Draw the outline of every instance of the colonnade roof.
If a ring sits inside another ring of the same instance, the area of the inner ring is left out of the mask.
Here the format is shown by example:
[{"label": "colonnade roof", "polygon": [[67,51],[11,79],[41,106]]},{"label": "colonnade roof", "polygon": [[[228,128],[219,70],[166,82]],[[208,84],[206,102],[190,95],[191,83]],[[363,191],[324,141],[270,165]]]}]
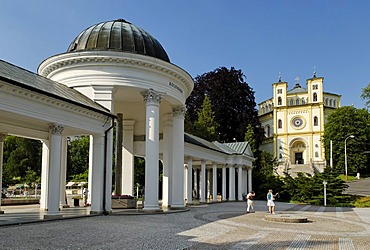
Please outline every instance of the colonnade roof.
[{"label": "colonnade roof", "polygon": [[0,80],[26,89],[70,103],[77,105],[81,107],[101,113],[108,116],[114,117],[114,114],[112,114],[106,109],[102,106],[89,98],[83,95],[79,92],[60,83],[51,80],[32,72],[9,63],[2,60],[0,60]]},{"label": "colonnade roof", "polygon": [[190,134],[188,133],[184,133],[184,138],[185,142],[218,152],[227,155],[246,155],[252,157],[253,157],[253,153],[251,152],[250,147],[248,142],[242,142],[224,143],[216,142],[218,141],[211,142]]}]

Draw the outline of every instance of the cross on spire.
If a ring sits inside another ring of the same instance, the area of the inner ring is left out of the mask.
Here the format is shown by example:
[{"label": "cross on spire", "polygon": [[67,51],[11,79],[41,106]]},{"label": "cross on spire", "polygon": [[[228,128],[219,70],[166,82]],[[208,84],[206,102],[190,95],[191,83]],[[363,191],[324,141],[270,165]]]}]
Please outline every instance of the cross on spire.
[{"label": "cross on spire", "polygon": [[300,79],[298,75],[295,79],[297,85],[298,83],[299,85],[299,81]]}]

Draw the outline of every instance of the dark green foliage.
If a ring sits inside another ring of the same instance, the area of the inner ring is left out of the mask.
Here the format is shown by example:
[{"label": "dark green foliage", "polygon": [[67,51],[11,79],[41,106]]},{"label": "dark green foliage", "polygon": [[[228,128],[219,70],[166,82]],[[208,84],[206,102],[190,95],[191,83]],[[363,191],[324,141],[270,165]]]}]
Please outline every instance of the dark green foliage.
[{"label": "dark green foliage", "polygon": [[232,67],[229,69],[222,67],[215,70],[196,77],[194,89],[192,93],[187,100],[186,104],[188,111],[185,120],[185,131],[190,133],[194,132],[193,124],[198,120],[198,113],[202,108],[203,102],[206,96],[210,98],[212,109],[215,115],[214,119],[215,123],[219,125],[216,129],[217,140],[223,142],[229,142],[234,141],[234,137],[238,141],[243,141],[248,124],[251,124],[255,132],[258,146],[262,139],[264,134],[260,127],[254,95],[254,92],[244,80],[244,76],[241,70],[237,70]]},{"label": "dark green foliage", "polygon": [[80,136],[82,137],[68,138],[67,143],[67,181],[79,174],[84,173],[89,170],[89,143],[90,141],[89,136]]},{"label": "dark green foliage", "polygon": [[41,159],[42,145],[40,141],[20,137],[12,136],[7,136],[4,141],[3,174],[3,186],[5,187],[19,183],[26,183],[30,185],[34,182],[38,181],[37,176],[41,176]]},{"label": "dark green foliage", "polygon": [[135,157],[134,160],[134,182],[136,184],[134,185],[139,184],[140,187],[143,187],[145,184],[145,159],[143,158]]},{"label": "dark green foliage", "polygon": [[194,135],[202,138],[209,141],[214,141],[218,139],[218,137],[216,134],[216,130],[218,126],[218,125],[215,121],[215,113],[212,109],[212,105],[209,97],[207,96],[206,96],[203,101],[202,107],[201,108],[198,112],[198,120],[194,122],[194,128],[193,133]]},{"label": "dark green foliage", "polygon": [[[370,150],[370,113],[365,109],[357,109],[352,106],[346,106],[337,109],[328,116],[325,126],[324,141],[326,157],[324,158],[328,159],[328,166],[330,159],[330,140],[332,140],[332,149],[333,167],[344,174],[345,172],[345,141],[347,137],[346,143],[347,149],[347,157],[348,175],[356,175],[357,172],[364,173],[369,172],[370,154],[363,153]],[[349,135],[354,135],[354,138],[348,138]]]},{"label": "dark green foliage", "polygon": [[350,201],[350,197],[342,195],[342,193],[348,186],[338,177],[339,173],[331,170],[327,168],[323,173],[318,173],[313,176],[307,175],[308,174],[299,173],[296,178],[292,178],[289,174],[284,177],[284,182],[282,194],[286,197],[290,197],[291,201],[295,202],[312,204],[313,205],[324,205],[324,187],[323,183],[324,179],[327,183],[326,188],[327,205],[331,205],[335,206],[339,203],[344,204],[348,204]]}]

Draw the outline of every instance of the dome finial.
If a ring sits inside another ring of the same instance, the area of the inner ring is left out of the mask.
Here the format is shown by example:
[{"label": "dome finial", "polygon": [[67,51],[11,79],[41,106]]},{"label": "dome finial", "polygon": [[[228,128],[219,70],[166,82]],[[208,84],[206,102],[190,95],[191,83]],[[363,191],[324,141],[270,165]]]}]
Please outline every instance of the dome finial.
[{"label": "dome finial", "polygon": [[283,81],[281,80],[282,76],[281,78],[281,72],[279,72],[278,82],[279,82]]},{"label": "dome finial", "polygon": [[316,67],[314,66],[313,78],[316,78]]}]

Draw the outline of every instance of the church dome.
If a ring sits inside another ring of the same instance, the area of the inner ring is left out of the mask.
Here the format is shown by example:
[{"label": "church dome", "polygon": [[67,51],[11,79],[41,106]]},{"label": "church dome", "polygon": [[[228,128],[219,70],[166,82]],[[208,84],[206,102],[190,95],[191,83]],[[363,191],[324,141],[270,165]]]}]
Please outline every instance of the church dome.
[{"label": "church dome", "polygon": [[142,29],[122,19],[104,22],[91,26],[83,31],[73,40],[67,51],[68,52],[96,50],[102,50],[117,51],[140,54],[157,58],[165,61],[170,62],[169,58],[166,52],[159,42],[151,35]]}]

